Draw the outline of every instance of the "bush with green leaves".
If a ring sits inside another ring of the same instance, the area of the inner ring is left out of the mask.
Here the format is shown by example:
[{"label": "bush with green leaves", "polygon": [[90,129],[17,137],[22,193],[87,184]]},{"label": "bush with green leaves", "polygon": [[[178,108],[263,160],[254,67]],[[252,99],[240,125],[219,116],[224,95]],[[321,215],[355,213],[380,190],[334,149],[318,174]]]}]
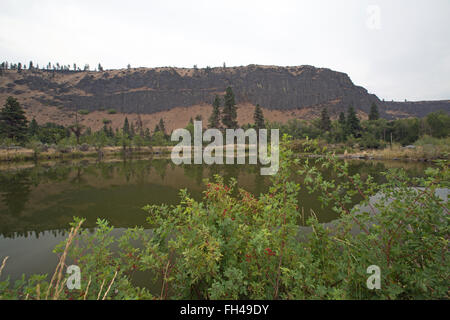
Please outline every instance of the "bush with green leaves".
[{"label": "bush with green leaves", "polygon": [[[304,183],[310,192],[321,192],[320,199],[324,205],[333,204],[335,210],[341,217],[332,235],[333,247],[330,251],[338,253],[333,259],[341,275],[335,278],[345,284],[347,294],[352,298],[417,299],[449,299],[448,275],[450,270],[448,246],[449,242],[449,218],[447,204],[447,199],[443,199],[438,196],[438,189],[444,190],[449,188],[450,174],[447,161],[441,160],[436,162],[436,167],[427,168],[424,177],[411,178],[401,169],[392,169],[384,173],[386,183],[378,184],[369,176],[363,180],[359,174],[350,175],[348,163],[340,161],[332,154],[328,153],[316,161],[324,168],[331,168],[337,178],[345,180],[337,184],[334,180],[326,180],[317,167],[317,163],[313,166],[307,162],[299,172],[305,176]],[[361,286],[366,269],[369,265],[376,265],[380,267],[382,274],[381,290],[370,292]],[[318,150],[316,142],[306,141],[310,149],[322,154],[324,149]],[[362,200],[358,206],[353,206],[354,197]]]}]

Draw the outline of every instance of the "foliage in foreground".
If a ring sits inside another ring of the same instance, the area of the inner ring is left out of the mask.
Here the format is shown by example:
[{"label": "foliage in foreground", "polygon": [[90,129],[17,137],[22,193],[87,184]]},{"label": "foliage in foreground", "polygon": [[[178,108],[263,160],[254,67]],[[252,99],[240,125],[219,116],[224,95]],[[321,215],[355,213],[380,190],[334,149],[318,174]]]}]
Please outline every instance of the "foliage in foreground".
[{"label": "foliage in foreground", "polygon": [[[97,228],[92,234],[86,230],[77,235],[82,220],[75,220],[69,239],[55,250],[62,257],[50,284],[45,276],[32,276],[10,285],[9,280],[0,282],[0,299],[7,299],[312,299],[448,299],[449,258],[448,253],[448,210],[445,203],[434,194],[438,187],[448,188],[449,170],[444,161],[437,167],[428,169],[424,178],[409,178],[401,169],[385,172],[387,183],[376,185],[370,177],[364,180],[358,175],[349,175],[347,165],[330,154],[315,161],[324,167],[333,169],[336,178],[343,178],[346,182],[337,184],[332,180],[325,180],[318,169],[308,162],[302,166],[293,156],[286,137],[280,151],[280,171],[273,179],[273,184],[268,193],[255,197],[244,190],[236,188],[236,180],[231,180],[227,185],[219,175],[213,182],[206,182],[207,188],[202,202],[193,200],[185,190],[180,191],[181,202],[176,206],[147,206],[152,233],[139,228],[128,229],[117,239],[111,235],[113,228],[99,219]],[[334,204],[334,210],[343,216],[333,229],[327,229],[312,216],[308,222],[312,230],[307,239],[300,240],[298,223],[301,216],[296,196],[302,186],[312,192],[320,191],[323,204]],[[81,266],[81,290],[62,290],[67,276],[61,271],[69,262]],[[131,278],[136,271],[148,271],[160,285],[156,293],[134,286]],[[367,269],[372,264],[381,268],[381,290],[369,290],[366,285]],[[292,181],[292,174],[303,174],[304,185],[300,186]],[[363,200],[360,205],[368,208],[364,211],[352,206],[355,196]],[[315,142],[307,141],[305,147],[321,153]],[[370,196],[378,194],[378,202],[370,201]]]}]

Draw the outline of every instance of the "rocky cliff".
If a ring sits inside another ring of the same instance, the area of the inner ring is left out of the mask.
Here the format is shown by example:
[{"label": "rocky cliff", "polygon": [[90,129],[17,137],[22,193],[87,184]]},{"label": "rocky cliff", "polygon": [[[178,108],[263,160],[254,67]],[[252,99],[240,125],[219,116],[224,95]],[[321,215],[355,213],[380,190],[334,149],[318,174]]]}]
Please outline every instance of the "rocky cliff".
[{"label": "rocky cliff", "polygon": [[309,66],[285,67],[249,65],[244,67],[192,69],[180,68],[159,68],[149,69],[145,68],[96,72],[45,71],[25,70],[20,73],[10,70],[4,71],[0,79],[0,99],[4,100],[9,95],[17,96],[28,109],[40,106],[56,107],[60,110],[70,110],[85,109],[91,111],[113,109],[120,113],[128,113],[151,114],[170,110],[179,107],[210,104],[216,94],[223,95],[227,86],[233,87],[238,104],[259,105],[266,109],[287,112],[294,110],[309,110],[301,114],[306,118],[317,115],[323,107],[327,107],[330,113],[335,116],[352,104],[363,115],[367,114],[373,101],[378,105],[382,116],[389,118],[411,116],[422,116],[439,108],[450,112],[450,101],[432,102],[411,104],[398,102],[386,103],[380,101],[376,95],[368,93],[364,88],[354,85],[347,74],[326,69]]}]

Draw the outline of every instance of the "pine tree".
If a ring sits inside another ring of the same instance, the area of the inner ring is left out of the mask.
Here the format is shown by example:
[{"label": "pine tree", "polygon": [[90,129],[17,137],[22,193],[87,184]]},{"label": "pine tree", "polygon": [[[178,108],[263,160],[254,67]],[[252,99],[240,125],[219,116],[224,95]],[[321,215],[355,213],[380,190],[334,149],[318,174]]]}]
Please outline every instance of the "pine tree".
[{"label": "pine tree", "polygon": [[151,141],[151,137],[150,130],[151,129],[147,128],[146,127],[144,135],[144,139],[148,142]]},{"label": "pine tree", "polygon": [[348,110],[348,112],[346,122],[348,133],[354,135],[355,137],[359,136],[361,129],[360,121],[356,114],[355,109],[351,105]]},{"label": "pine tree", "polygon": [[165,125],[163,118],[161,118],[158,125],[159,129],[159,131],[161,131],[164,135],[165,136],[166,136],[166,132]]},{"label": "pine tree", "polygon": [[27,136],[28,128],[28,122],[26,118],[25,113],[19,103],[16,99],[10,96],[8,97],[4,106],[0,113],[0,135],[21,142],[25,141]]},{"label": "pine tree", "polygon": [[29,130],[30,136],[34,136],[38,134],[39,127],[36,120],[35,119],[34,117],[30,123],[29,128]]},{"label": "pine tree", "polygon": [[325,132],[330,130],[331,128],[331,121],[326,108],[323,108],[321,115],[320,128]]},{"label": "pine tree", "polygon": [[337,136],[340,140],[341,142],[346,141],[347,137],[346,116],[345,118],[345,112],[341,112],[339,115],[338,122],[338,131]]},{"label": "pine tree", "polygon": [[343,113],[342,111],[339,115],[338,123],[340,124],[342,128],[345,128],[346,124],[346,119],[344,111]]},{"label": "pine tree", "polygon": [[256,129],[261,129],[265,128],[265,121],[264,117],[263,112],[258,103],[255,108],[254,114],[254,118],[255,124]]},{"label": "pine tree", "polygon": [[142,119],[140,115],[141,114],[138,114],[137,125],[137,130],[140,136],[143,137],[144,137],[144,131]]},{"label": "pine tree", "polygon": [[136,132],[135,133],[135,128],[134,123],[131,123],[130,128],[130,138],[133,138],[134,137]]},{"label": "pine tree", "polygon": [[379,113],[377,105],[374,103],[372,103],[369,115],[369,120],[371,121],[380,119],[379,118]]},{"label": "pine tree", "polygon": [[103,127],[103,132],[104,132],[107,137],[108,135],[108,127],[106,123],[105,123]]},{"label": "pine tree", "polygon": [[127,135],[128,136],[130,136],[130,128],[128,118],[126,117],[124,121],[123,129],[123,133]]},{"label": "pine tree", "polygon": [[220,126],[220,99],[218,95],[217,94],[213,103],[213,111],[209,119],[209,123],[208,126],[210,128],[219,128]]},{"label": "pine tree", "polygon": [[224,99],[224,106],[222,118],[222,122],[225,127],[230,129],[235,128],[238,126],[236,119],[237,119],[237,112],[234,93],[233,92],[231,87],[227,87],[226,92]]}]

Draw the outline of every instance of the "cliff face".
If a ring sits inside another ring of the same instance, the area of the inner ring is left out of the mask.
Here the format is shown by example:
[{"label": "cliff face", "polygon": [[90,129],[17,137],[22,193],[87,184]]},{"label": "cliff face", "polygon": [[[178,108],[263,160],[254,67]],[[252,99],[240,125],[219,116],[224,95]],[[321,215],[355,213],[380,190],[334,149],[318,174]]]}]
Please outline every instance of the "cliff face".
[{"label": "cliff face", "polygon": [[432,112],[438,111],[442,111],[450,113],[450,100],[442,100],[440,101],[426,101],[404,102],[384,102],[386,113],[391,116],[395,118],[402,117],[406,117],[412,115],[419,117],[423,117]]},{"label": "cliff face", "polygon": [[103,77],[99,79],[87,76],[75,86],[92,96],[86,97],[74,95],[69,97],[73,102],[71,106],[86,105],[93,109],[106,106],[125,112],[135,112],[150,113],[167,110],[174,107],[195,105],[212,102],[215,94],[222,95],[228,85],[233,87],[238,103],[244,103],[259,104],[265,108],[287,110],[327,104],[337,107],[348,106],[351,102],[366,111],[372,101],[380,102],[375,96],[369,94],[362,88],[354,86],[347,75],[329,70],[310,67],[287,68],[250,66],[242,68],[190,70],[189,74],[181,75],[176,69],[158,70],[144,70],[123,76]]},{"label": "cliff face", "polygon": [[[4,71],[0,79],[0,100],[9,95],[17,96],[22,103],[31,108],[38,106],[52,106],[64,110],[86,109],[90,111],[109,109],[114,109],[120,113],[130,113],[151,114],[170,110],[177,107],[186,107],[212,103],[216,94],[223,95],[227,86],[232,86],[238,104],[260,105],[266,109],[285,111],[300,109],[308,109],[308,115],[313,116],[319,114],[322,107],[327,107],[331,114],[336,115],[352,104],[361,114],[367,114],[373,101],[379,106],[381,115],[388,118],[415,115],[422,115],[434,110],[433,104],[423,105],[408,106],[403,103],[384,103],[361,87],[355,86],[346,74],[326,69],[309,66],[287,67],[249,65],[245,67],[195,69],[169,68],[118,70],[99,72],[72,72],[34,71],[26,70],[19,73],[15,71]],[[446,101],[438,106],[449,111],[450,103]]]}]

